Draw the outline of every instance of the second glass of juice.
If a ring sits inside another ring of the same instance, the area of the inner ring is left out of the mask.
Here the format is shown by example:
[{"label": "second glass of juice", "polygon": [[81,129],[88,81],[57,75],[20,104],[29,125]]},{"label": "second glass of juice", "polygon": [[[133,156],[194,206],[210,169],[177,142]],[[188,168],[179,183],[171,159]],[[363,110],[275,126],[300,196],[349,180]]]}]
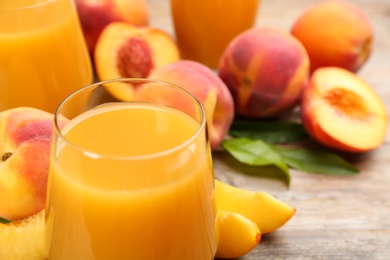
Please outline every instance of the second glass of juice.
[{"label": "second glass of juice", "polygon": [[0,0],[0,111],[23,106],[28,106],[38,108],[53,113],[63,99],[77,89],[92,83],[93,79],[92,67],[89,54],[83,36],[79,22],[75,5],[73,0]]},{"label": "second glass of juice", "polygon": [[[216,209],[214,194],[214,180],[211,153],[206,131],[204,110],[198,101],[187,92],[178,87],[159,81],[140,79],[118,79],[98,83],[85,87],[75,92],[62,102],[55,115],[55,128],[52,147],[52,160],[49,178],[46,214],[46,239],[49,259],[119,259],[154,260],[210,260],[214,258],[216,247],[216,238],[214,224]],[[109,97],[106,88],[135,87],[137,91],[133,101],[122,101]]]},{"label": "second glass of juice", "polygon": [[260,0],[171,0],[170,3],[176,38],[183,58],[198,61],[208,66],[213,69],[217,68],[219,59],[225,49],[230,41],[241,32],[254,26]]}]

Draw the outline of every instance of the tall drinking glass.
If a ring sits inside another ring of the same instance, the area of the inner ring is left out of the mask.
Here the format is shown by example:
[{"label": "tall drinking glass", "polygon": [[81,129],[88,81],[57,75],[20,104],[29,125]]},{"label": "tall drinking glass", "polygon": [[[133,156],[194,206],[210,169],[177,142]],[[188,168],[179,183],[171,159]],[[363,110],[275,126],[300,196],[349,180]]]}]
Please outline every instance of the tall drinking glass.
[{"label": "tall drinking glass", "polygon": [[[73,93],[62,102],[55,115],[55,129],[52,148],[52,161],[49,179],[46,213],[46,236],[50,259],[83,259],[186,260],[213,260],[216,249],[216,241],[214,223],[216,208],[214,197],[214,180],[210,148],[206,131],[204,110],[197,100],[182,89],[164,82],[141,79],[119,79],[92,84]],[[106,88],[120,88],[124,84],[129,84],[138,90],[133,102],[124,102],[108,98],[98,98],[106,95]]]},{"label": "tall drinking glass", "polygon": [[252,27],[255,23],[260,0],[170,0],[171,10],[177,41],[183,58],[198,61],[208,66],[213,69],[217,68],[219,59],[223,51],[231,40],[237,35],[243,31]]},{"label": "tall drinking glass", "polygon": [[35,107],[53,113],[63,99],[78,88],[92,83],[93,78],[91,62],[79,23],[76,9],[72,0],[0,0],[0,111],[16,107],[27,106]]}]

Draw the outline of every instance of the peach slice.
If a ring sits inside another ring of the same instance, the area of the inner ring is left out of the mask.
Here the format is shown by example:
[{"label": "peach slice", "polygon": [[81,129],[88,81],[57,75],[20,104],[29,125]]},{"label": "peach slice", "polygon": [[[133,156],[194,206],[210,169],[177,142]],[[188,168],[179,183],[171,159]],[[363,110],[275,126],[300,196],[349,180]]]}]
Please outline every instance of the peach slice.
[{"label": "peach slice", "polygon": [[45,210],[41,210],[39,213],[22,220],[15,221],[5,224],[0,224],[0,259],[25,260],[27,259],[32,260],[38,260],[47,259],[46,255],[44,235]]},{"label": "peach slice", "polygon": [[251,191],[235,187],[221,181],[215,180],[216,198],[218,210],[232,211],[240,214],[256,223],[262,234],[268,233],[274,231],[284,225],[287,221],[291,219],[296,212],[295,208],[279,200],[266,192],[256,191]]},{"label": "peach slice", "polygon": [[254,222],[235,212],[231,212],[222,210],[218,210],[217,214],[216,219],[217,230],[219,230],[219,240],[217,248],[216,257],[219,258],[235,258],[243,256],[250,252],[259,243],[261,238],[261,234],[258,226]]},{"label": "peach slice", "polygon": [[305,49],[301,43],[293,36],[289,33],[279,29],[270,27],[259,27],[250,29],[239,34],[232,40],[224,51],[219,62],[219,75],[228,87],[231,92],[234,99],[237,114],[248,117],[256,118],[263,117],[277,117],[290,110],[298,104],[303,87],[307,84],[309,76],[309,58]]},{"label": "peach slice", "polygon": [[321,67],[333,66],[340,67],[355,72],[359,70],[368,59],[372,51],[373,29],[368,17],[361,8],[347,1],[339,1],[332,0],[330,1],[322,1],[315,4],[306,10],[300,15],[292,26],[291,33],[302,42],[308,53],[311,65],[311,72]]},{"label": "peach slice", "polygon": [[[108,25],[102,32],[97,43],[94,55],[95,67],[97,76],[100,81],[117,78],[147,78],[153,70],[162,66],[180,59],[179,50],[173,38],[164,31],[156,28],[148,27],[138,27],[122,22],[116,22]],[[122,88],[107,88],[113,96],[121,100],[132,100],[134,93],[133,87],[125,83]]]},{"label": "peach slice", "polygon": [[149,23],[149,7],[146,0],[75,0],[75,3],[80,21],[84,37],[90,53],[93,54],[96,43],[103,29],[109,24],[113,22],[125,22],[137,26],[147,26]]},{"label": "peach slice", "polygon": [[365,82],[355,74],[345,69],[337,67],[324,67],[316,70],[312,75],[309,86],[303,92],[301,104],[302,120],[306,129],[311,135],[315,139],[326,146],[340,150],[350,152],[365,152],[376,148],[382,144],[385,139],[388,121],[388,117],[384,103],[371,86]]}]

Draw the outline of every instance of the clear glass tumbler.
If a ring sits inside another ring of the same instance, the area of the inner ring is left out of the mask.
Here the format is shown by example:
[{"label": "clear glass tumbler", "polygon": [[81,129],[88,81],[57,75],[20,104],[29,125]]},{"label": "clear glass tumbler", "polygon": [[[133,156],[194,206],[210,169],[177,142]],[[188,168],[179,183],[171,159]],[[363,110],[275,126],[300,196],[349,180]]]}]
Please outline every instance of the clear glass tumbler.
[{"label": "clear glass tumbler", "polygon": [[[83,88],[73,93],[61,103],[55,115],[55,132],[53,138],[51,167],[49,176],[46,215],[46,237],[50,259],[80,259],[84,260],[95,259],[173,260],[210,260],[214,258],[216,247],[216,238],[214,224],[216,209],[214,194],[214,179],[210,147],[206,131],[204,110],[199,102],[187,92],[180,88],[164,82],[144,79],[117,79],[97,83]],[[131,102],[107,98],[107,88],[119,88],[128,83],[137,89],[135,97]]]}]

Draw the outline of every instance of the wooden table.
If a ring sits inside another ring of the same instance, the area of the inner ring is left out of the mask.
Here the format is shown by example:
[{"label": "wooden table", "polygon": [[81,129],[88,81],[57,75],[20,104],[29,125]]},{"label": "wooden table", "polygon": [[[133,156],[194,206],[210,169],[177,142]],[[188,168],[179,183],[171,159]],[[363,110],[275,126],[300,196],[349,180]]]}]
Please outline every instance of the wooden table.
[{"label": "wooden table", "polygon": [[[349,156],[353,164],[362,171],[357,175],[345,177],[317,175],[294,170],[290,170],[292,177],[290,188],[286,187],[283,182],[276,180],[256,177],[245,174],[226,161],[226,152],[218,152],[214,153],[215,176],[236,186],[253,190],[264,190],[297,208],[297,213],[287,224],[274,232],[263,236],[259,245],[241,260],[269,259],[390,259],[390,137],[389,130],[385,142],[380,148],[366,154]],[[369,60],[359,72],[359,76],[375,88],[377,92],[385,102],[387,109],[390,113],[390,0],[350,0],[363,9],[370,18],[374,28],[375,38],[373,53]],[[293,22],[303,10],[319,0],[301,0],[297,1],[275,0],[262,0],[257,20],[257,25],[264,26],[275,26],[285,30],[289,30]],[[149,0],[151,20],[151,25],[163,29],[172,35],[174,35],[168,0]]]}]

